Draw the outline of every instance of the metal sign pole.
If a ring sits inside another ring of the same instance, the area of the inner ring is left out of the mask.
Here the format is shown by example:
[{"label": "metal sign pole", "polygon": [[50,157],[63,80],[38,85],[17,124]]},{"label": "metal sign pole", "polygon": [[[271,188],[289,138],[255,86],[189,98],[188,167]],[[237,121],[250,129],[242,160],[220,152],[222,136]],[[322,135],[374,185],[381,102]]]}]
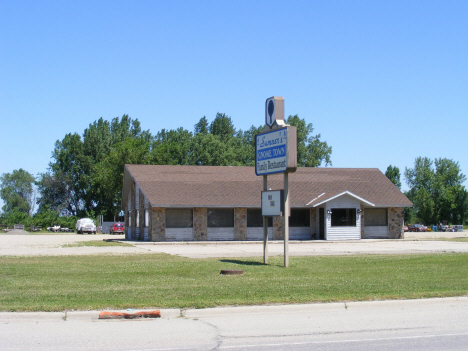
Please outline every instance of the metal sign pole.
[{"label": "metal sign pole", "polygon": [[284,175],[284,267],[288,267],[289,265],[289,215],[290,210],[289,206],[289,202],[288,179],[288,172],[285,172]]},{"label": "metal sign pole", "polygon": [[[264,264],[268,264],[268,217],[264,216],[263,219],[263,260]],[[268,181],[267,180],[267,175],[263,175],[263,190],[266,191],[268,190],[267,185]]]}]

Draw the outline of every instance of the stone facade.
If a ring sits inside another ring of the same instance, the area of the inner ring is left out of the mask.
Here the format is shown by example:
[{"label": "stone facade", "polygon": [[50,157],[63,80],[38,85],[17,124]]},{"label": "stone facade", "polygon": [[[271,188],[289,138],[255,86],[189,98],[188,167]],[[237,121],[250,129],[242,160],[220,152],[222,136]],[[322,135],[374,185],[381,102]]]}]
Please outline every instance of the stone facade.
[{"label": "stone facade", "polygon": [[165,208],[152,208],[151,215],[151,224],[149,229],[150,237],[150,241],[166,241],[165,232],[165,226],[166,228],[165,219]]},{"label": "stone facade", "polygon": [[136,225],[136,212],[135,193],[135,183],[133,182],[132,181],[130,193],[131,195],[131,210],[130,219],[131,237],[130,239],[135,239]]},{"label": "stone facade", "polygon": [[247,239],[247,208],[235,208],[234,211],[234,240],[239,241],[246,241]]},{"label": "stone facade", "polygon": [[207,208],[194,208],[193,211],[193,240],[196,241],[206,241],[207,239]]},{"label": "stone facade", "polygon": [[404,239],[404,233],[403,229],[404,223],[404,208],[399,208],[401,207],[396,208],[390,207],[388,210],[388,223],[389,239]]},{"label": "stone facade", "polygon": [[274,217],[273,218],[273,240],[284,240],[284,217],[276,216]]},{"label": "stone facade", "polygon": [[316,231],[317,225],[316,227],[317,221],[317,209],[315,208],[311,208],[310,211],[310,228],[311,238],[312,240],[317,239],[317,229]]}]

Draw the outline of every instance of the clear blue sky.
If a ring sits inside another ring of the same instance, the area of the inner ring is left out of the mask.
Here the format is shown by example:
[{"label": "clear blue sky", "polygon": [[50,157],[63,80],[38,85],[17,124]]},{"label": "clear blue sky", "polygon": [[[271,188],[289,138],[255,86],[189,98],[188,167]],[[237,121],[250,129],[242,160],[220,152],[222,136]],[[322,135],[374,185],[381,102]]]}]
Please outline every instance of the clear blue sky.
[{"label": "clear blue sky", "polygon": [[316,132],[333,148],[332,159],[333,167],[376,167],[383,171],[391,164],[399,167],[402,173],[413,166],[416,157],[449,158],[459,162],[464,174],[468,174],[468,154],[465,140],[468,132],[468,1],[138,1],[18,1],[0,0],[0,174],[23,168],[34,175],[46,171],[55,142],[69,133],[82,133],[88,125],[99,118],[110,119],[127,114],[155,134],[163,128],[174,129],[181,126],[191,131],[195,123],[205,115],[211,122],[218,111],[229,115],[239,130],[263,124],[265,99],[273,95],[284,97],[286,115],[295,114],[313,124]]}]

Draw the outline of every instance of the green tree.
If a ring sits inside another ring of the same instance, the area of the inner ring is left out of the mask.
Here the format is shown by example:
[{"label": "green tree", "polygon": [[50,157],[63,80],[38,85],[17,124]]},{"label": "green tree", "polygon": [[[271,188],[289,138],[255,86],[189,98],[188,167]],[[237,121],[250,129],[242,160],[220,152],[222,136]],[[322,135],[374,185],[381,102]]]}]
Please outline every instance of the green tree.
[{"label": "green tree", "polygon": [[119,213],[121,209],[120,205],[121,201],[124,170],[125,164],[149,164],[151,160],[150,145],[150,141],[143,137],[136,138],[128,136],[125,140],[114,145],[108,155],[95,165],[94,170],[93,183],[95,196],[101,201],[101,208],[106,210],[102,213],[109,218],[111,218]]},{"label": "green tree", "polygon": [[240,131],[237,138],[240,138],[242,145],[242,165],[249,166],[255,166],[255,140],[256,140],[255,136],[263,131],[263,126],[256,127],[254,126],[250,126],[252,127],[244,132]]},{"label": "green tree", "polygon": [[29,215],[34,211],[35,197],[35,191],[34,187],[35,179],[30,173],[20,168],[19,170],[15,170],[11,173],[5,173],[0,178],[0,196],[4,202],[4,204],[2,208],[5,214],[12,213],[15,211]]},{"label": "green tree", "polygon": [[201,133],[203,134],[207,134],[209,130],[208,122],[205,116],[201,118],[197,124],[195,124],[194,129],[194,133],[197,134]]},{"label": "green tree", "polygon": [[394,185],[398,187],[398,189],[401,189],[400,172],[399,168],[395,166],[389,165],[385,173],[386,177],[390,180],[391,180]]},{"label": "green tree", "polygon": [[304,119],[299,118],[298,115],[290,116],[286,119],[286,123],[297,128],[297,161],[298,167],[316,167],[324,164],[325,166],[332,165],[331,158],[332,148],[325,142],[320,140],[321,134],[313,135],[312,134],[314,130],[312,123],[306,123]]},{"label": "green tree", "polygon": [[[117,165],[111,160],[106,160],[111,154],[114,160],[118,157],[112,152],[115,148],[118,152],[126,149],[125,143],[127,139],[138,139],[138,143],[143,143],[145,150],[149,151],[152,137],[149,131],[142,131],[138,120],[133,120],[127,115],[123,115],[121,119],[115,118],[110,122],[100,119],[92,123],[85,130],[82,138],[77,134],[67,134],[64,139],[56,142],[54,151],[52,156],[53,160],[49,166],[50,170],[47,176],[42,177],[41,193],[45,194],[41,206],[49,205],[52,210],[62,210],[57,204],[58,199],[66,199],[66,210],[71,214],[82,216],[92,212],[108,216],[112,216],[118,203],[115,202],[116,194],[121,186],[109,192],[115,181],[114,177],[106,177],[102,175],[106,173],[103,169],[103,165],[108,164]],[[116,173],[121,176],[120,183],[123,179],[123,164],[120,171]],[[139,147],[136,153],[140,152]]]},{"label": "green tree", "polygon": [[466,210],[467,206],[466,199],[468,194],[466,188],[461,184],[467,179],[461,172],[458,162],[444,158],[440,158],[433,161],[428,158],[417,157],[413,169],[405,169],[405,175],[406,181],[410,189],[407,193],[408,198],[413,202],[416,217],[425,224],[434,224],[446,220],[453,224],[458,223],[463,223],[467,215]]},{"label": "green tree", "polygon": [[223,113],[217,113],[216,117],[210,125],[209,132],[213,135],[219,136],[221,141],[226,141],[235,136],[236,131],[232,122],[231,118]]},{"label": "green tree", "polygon": [[75,188],[76,183],[75,183],[70,175],[64,173],[58,169],[55,173],[47,172],[39,175],[37,183],[38,190],[41,195],[37,202],[39,206],[38,213],[41,213],[46,210],[54,211],[63,216],[76,216],[80,208],[80,199],[76,196],[77,192]]},{"label": "green tree", "polygon": [[176,130],[171,130],[167,131],[163,128],[156,136],[153,144],[152,155],[153,159],[152,164],[173,165],[187,165],[191,164],[191,156],[193,144],[193,134],[187,130],[186,130],[181,127]]}]

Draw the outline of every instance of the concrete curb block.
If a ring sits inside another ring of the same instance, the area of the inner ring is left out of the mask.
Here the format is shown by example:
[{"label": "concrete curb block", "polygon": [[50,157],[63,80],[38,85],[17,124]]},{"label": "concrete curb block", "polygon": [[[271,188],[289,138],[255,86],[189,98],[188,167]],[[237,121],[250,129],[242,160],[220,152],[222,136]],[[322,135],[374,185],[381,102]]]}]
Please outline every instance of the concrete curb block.
[{"label": "concrete curb block", "polygon": [[99,319],[126,319],[147,318],[160,318],[161,316],[160,310],[154,310],[152,311],[144,311],[128,313],[124,312],[117,312],[101,311],[99,314]]}]

